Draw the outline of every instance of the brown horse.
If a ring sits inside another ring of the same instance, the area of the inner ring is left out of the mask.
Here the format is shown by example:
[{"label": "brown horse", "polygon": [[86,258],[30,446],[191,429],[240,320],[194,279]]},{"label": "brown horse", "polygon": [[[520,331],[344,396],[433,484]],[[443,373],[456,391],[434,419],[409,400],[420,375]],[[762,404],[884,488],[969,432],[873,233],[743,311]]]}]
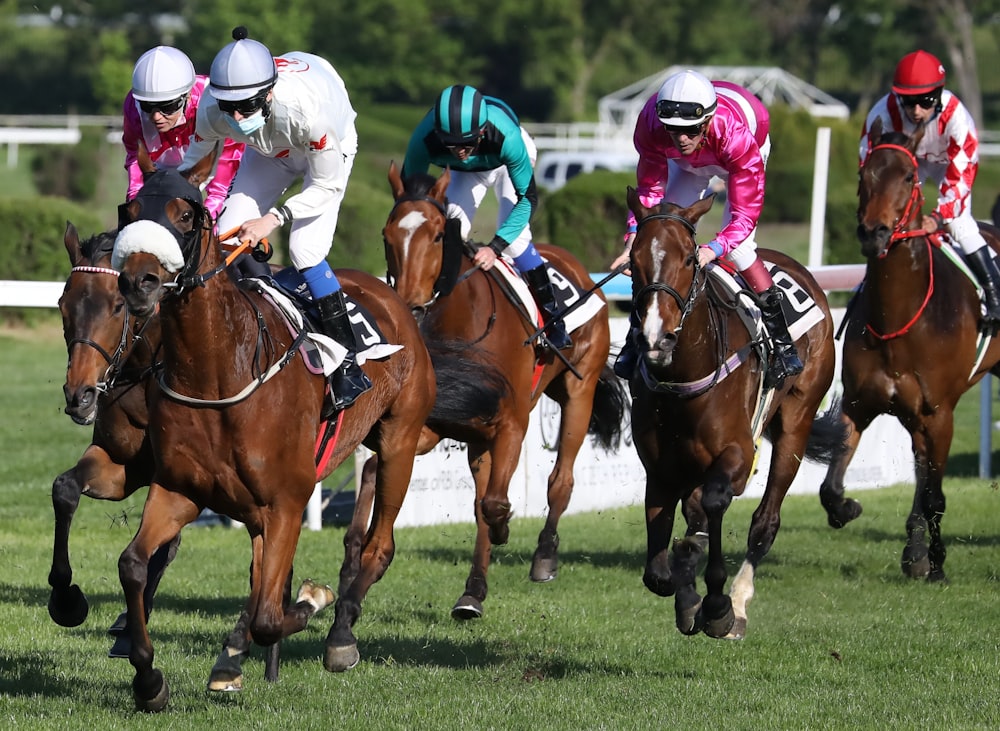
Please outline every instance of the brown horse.
[{"label": "brown horse", "polygon": [[[661,596],[675,595],[676,627],[686,635],[703,631],[713,637],[743,638],[746,630],[748,602],[753,598],[755,569],[772,546],[779,528],[781,503],[804,457],[828,461],[845,438],[838,417],[816,417],[817,410],[832,381],[835,359],[831,315],[823,292],[805,268],[778,252],[760,250],[761,258],[779,265],[816,303],[816,322],[795,343],[806,369],[773,392],[762,387],[768,358],[759,339],[751,336],[739,313],[754,296],[744,289],[738,307],[718,292],[715,277],[698,265],[695,224],[712,206],[712,196],[684,209],[667,202],[653,209],[642,206],[634,189],[628,188],[628,203],[639,223],[631,255],[635,310],[642,327],[641,345],[643,356],[632,383],[632,427],[634,443],[646,472],[647,559],[643,580],[649,590]],[[771,439],[773,450],[765,491],[751,521],[744,562],[731,587],[731,597],[723,591],[727,575],[722,543],[724,515],[733,497],[742,494],[753,470],[758,438],[762,433]],[[687,537],[674,543],[672,560],[668,553],[678,502],[688,523]],[[705,576],[707,592],[703,600],[695,588],[697,565],[707,544],[708,555]]]},{"label": "brown horse", "polygon": [[[474,270],[468,257],[456,252],[451,262],[443,252],[446,211],[445,193],[451,176],[447,169],[438,179],[423,174],[403,181],[394,163],[388,175],[395,203],[383,231],[389,280],[419,320],[426,342],[458,341],[503,375],[510,384],[495,419],[475,424],[431,424],[437,438],[421,445],[429,449],[438,438],[451,438],[468,443],[468,458],[475,483],[477,532],[472,566],[463,594],[451,611],[456,619],[480,618],[487,593],[487,577],[492,545],[508,542],[511,507],[508,497],[509,480],[516,469],[531,410],[544,392],[562,407],[556,464],[548,478],[548,512],[533,559],[529,578],[540,583],[556,578],[558,567],[558,521],[567,508],[574,483],[573,465],[588,431],[607,449],[617,446],[625,400],[623,388],[607,364],[610,340],[606,309],[572,333],[573,349],[564,351],[565,361],[539,352],[525,340],[537,329],[506,295],[497,275]],[[540,244],[537,250],[582,291],[594,286],[582,265],[564,249]],[[442,286],[451,265],[451,282]]]},{"label": "brown horse", "polygon": [[[903,573],[911,577],[938,581],[946,579],[943,567],[946,551],[940,534],[945,505],[942,484],[953,433],[954,408],[962,395],[988,372],[999,373],[1000,347],[997,340],[980,335],[981,306],[974,282],[947,258],[937,237],[926,237],[922,230],[922,196],[914,151],[923,132],[911,138],[892,132],[882,135],[880,126],[871,132],[872,151],[860,170],[858,221],[858,234],[867,265],[863,286],[848,308],[843,354],[843,417],[850,430],[848,451],[830,466],[819,493],[831,526],[839,528],[862,513],[859,502],[844,497],[844,475],[864,431],[879,414],[893,414],[911,436],[916,478],[914,501],[906,523],[907,542],[900,561]],[[996,250],[1000,232],[991,225],[979,224],[985,239]]]},{"label": "brown horse", "polygon": [[[118,284],[133,315],[146,316],[160,308],[163,371],[150,404],[150,428],[155,466],[140,528],[118,562],[132,638],[133,691],[140,709],[163,710],[170,696],[162,672],[153,666],[153,651],[145,620],[143,594],[150,555],[208,508],[246,524],[252,544],[251,591],[236,630],[228,637],[210,678],[209,689],[240,687],[240,664],[252,640],[266,646],[304,628],[310,617],[333,600],[332,590],[306,580],[292,606],[284,606],[283,594],[301,528],[302,515],[317,479],[316,442],[323,434],[321,420],[326,379],[308,370],[297,355],[302,336],[291,331],[281,314],[257,292],[238,287],[230,276],[196,186],[210,173],[213,161],[207,157],[190,171],[188,184],[175,170],[155,171],[123,213],[125,225],[116,244],[115,263],[121,274]],[[403,346],[400,351],[363,365],[374,386],[336,419],[336,439],[319,477],[325,476],[364,443],[379,455],[374,513],[356,577],[338,601],[335,621],[326,640],[325,666],[337,671],[358,662],[357,646],[351,630],[367,590],[385,573],[394,553],[392,527],[408,486],[416,444],[433,406],[436,387],[430,358],[410,313],[387,285],[362,272],[344,271],[338,274],[345,291],[374,317],[388,342]]]}]

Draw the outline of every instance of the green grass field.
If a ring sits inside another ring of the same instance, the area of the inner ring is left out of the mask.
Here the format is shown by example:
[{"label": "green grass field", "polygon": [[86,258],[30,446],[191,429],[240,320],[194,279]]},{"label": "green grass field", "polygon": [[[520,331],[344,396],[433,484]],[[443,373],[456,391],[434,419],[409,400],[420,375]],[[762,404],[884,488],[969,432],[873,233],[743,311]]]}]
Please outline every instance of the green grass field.
[{"label": "green grass field", "polygon": [[[785,501],[781,534],[759,573],[747,639],[735,643],[681,635],[674,629],[672,600],[655,597],[641,585],[645,533],[640,505],[570,517],[561,522],[562,566],[556,582],[535,586],[526,577],[541,519],[514,519],[510,545],[496,548],[485,618],[468,624],[451,621],[448,612],[463,587],[472,548],[471,524],[397,530],[397,557],[383,580],[372,588],[356,628],[363,662],[348,674],[332,675],[322,669],[323,640],[332,620],[331,608],[316,617],[308,629],[284,642],[280,682],[265,683],[259,648],[245,665],[245,690],[237,695],[209,695],[205,690],[208,671],[245,598],[249,543],[244,530],[188,527],[177,559],[163,580],[151,626],[157,661],[173,693],[167,712],[149,717],[134,712],[129,662],[108,659],[106,629],[123,607],[116,560],[139,522],[141,498],[108,504],[82,500],[71,545],[76,580],[92,599],[86,623],[70,630],[51,623],[46,610],[52,525],[49,495],[52,478],[75,461],[90,436],[61,413],[64,349],[57,329],[0,333],[0,444],[0,721],[6,729],[209,729],[222,725],[267,729],[629,729],[682,728],[771,729],[996,728],[1000,715],[1000,635],[996,602],[1000,576],[1000,491],[992,481],[951,477],[947,482],[948,585],[906,581],[898,568],[912,490],[906,486],[859,493],[865,515],[841,531],[830,530],[816,496],[792,496]],[[311,577],[335,584],[342,555],[342,528],[303,533],[296,559],[296,578]],[[726,550],[731,571],[738,567],[754,500],[736,500],[727,518]],[[954,456],[975,452],[977,437],[960,428]]]}]

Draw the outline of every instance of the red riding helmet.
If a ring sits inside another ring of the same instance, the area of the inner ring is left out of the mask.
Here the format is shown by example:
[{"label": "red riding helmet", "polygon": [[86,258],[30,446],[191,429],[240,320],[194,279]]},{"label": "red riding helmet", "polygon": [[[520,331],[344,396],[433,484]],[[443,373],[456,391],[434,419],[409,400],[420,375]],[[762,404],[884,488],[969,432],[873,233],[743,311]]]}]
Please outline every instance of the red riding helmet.
[{"label": "red riding helmet", "polygon": [[943,86],[945,82],[945,70],[942,64],[934,55],[922,50],[918,50],[903,57],[897,66],[894,74],[892,91],[900,95],[912,95],[925,94]]}]

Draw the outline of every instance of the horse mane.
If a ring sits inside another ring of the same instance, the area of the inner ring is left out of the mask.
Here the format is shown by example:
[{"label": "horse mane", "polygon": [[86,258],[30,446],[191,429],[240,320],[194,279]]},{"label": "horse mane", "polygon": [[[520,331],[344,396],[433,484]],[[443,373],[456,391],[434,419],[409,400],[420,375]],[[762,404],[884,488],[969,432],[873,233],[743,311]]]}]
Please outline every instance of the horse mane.
[{"label": "horse mane", "polygon": [[81,243],[81,252],[91,264],[95,264],[103,258],[110,257],[118,234],[118,230],[111,230],[93,235]]},{"label": "horse mane", "polygon": [[416,197],[428,196],[432,188],[437,181],[435,177],[427,173],[416,173],[406,177],[403,181],[404,189],[408,195]]}]

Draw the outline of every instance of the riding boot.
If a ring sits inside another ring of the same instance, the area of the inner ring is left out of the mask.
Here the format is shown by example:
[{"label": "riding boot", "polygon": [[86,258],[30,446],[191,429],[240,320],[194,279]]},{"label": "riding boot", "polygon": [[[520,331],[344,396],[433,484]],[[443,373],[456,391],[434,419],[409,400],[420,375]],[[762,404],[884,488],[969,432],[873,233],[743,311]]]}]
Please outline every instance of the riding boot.
[{"label": "riding boot", "polygon": [[559,312],[555,300],[555,294],[543,264],[524,272],[524,278],[532,291],[533,296],[537,304],[544,314],[546,319],[550,324],[546,327],[545,334],[552,347],[561,350],[572,347],[572,342],[566,330],[564,320],[560,319],[551,319]]},{"label": "riding boot", "polygon": [[784,296],[778,286],[773,286],[761,294],[763,318],[771,338],[773,352],[765,383],[768,388],[780,388],[786,378],[800,374],[803,370],[804,366],[798,355],[794,343],[791,338],[781,307],[781,303]]},{"label": "riding boot", "polygon": [[967,259],[986,295],[986,307],[985,324],[995,332],[1000,323],[1000,270],[988,247],[983,247],[967,255]]},{"label": "riding boot", "polygon": [[349,406],[373,384],[356,362],[357,343],[349,320],[345,298],[342,289],[335,292],[320,298],[317,302],[323,334],[327,335],[346,348],[348,352],[336,371],[331,376],[331,382],[334,409],[339,411]]},{"label": "riding boot", "polygon": [[271,270],[269,265],[265,262],[261,262],[256,259],[250,254],[246,253],[236,258],[236,268],[241,279],[254,278],[266,278],[271,276]]},{"label": "riding boot", "polygon": [[639,331],[635,326],[630,325],[625,342],[620,351],[614,363],[613,370],[616,375],[624,380],[629,381],[633,378],[639,359],[640,352],[638,343]]}]

